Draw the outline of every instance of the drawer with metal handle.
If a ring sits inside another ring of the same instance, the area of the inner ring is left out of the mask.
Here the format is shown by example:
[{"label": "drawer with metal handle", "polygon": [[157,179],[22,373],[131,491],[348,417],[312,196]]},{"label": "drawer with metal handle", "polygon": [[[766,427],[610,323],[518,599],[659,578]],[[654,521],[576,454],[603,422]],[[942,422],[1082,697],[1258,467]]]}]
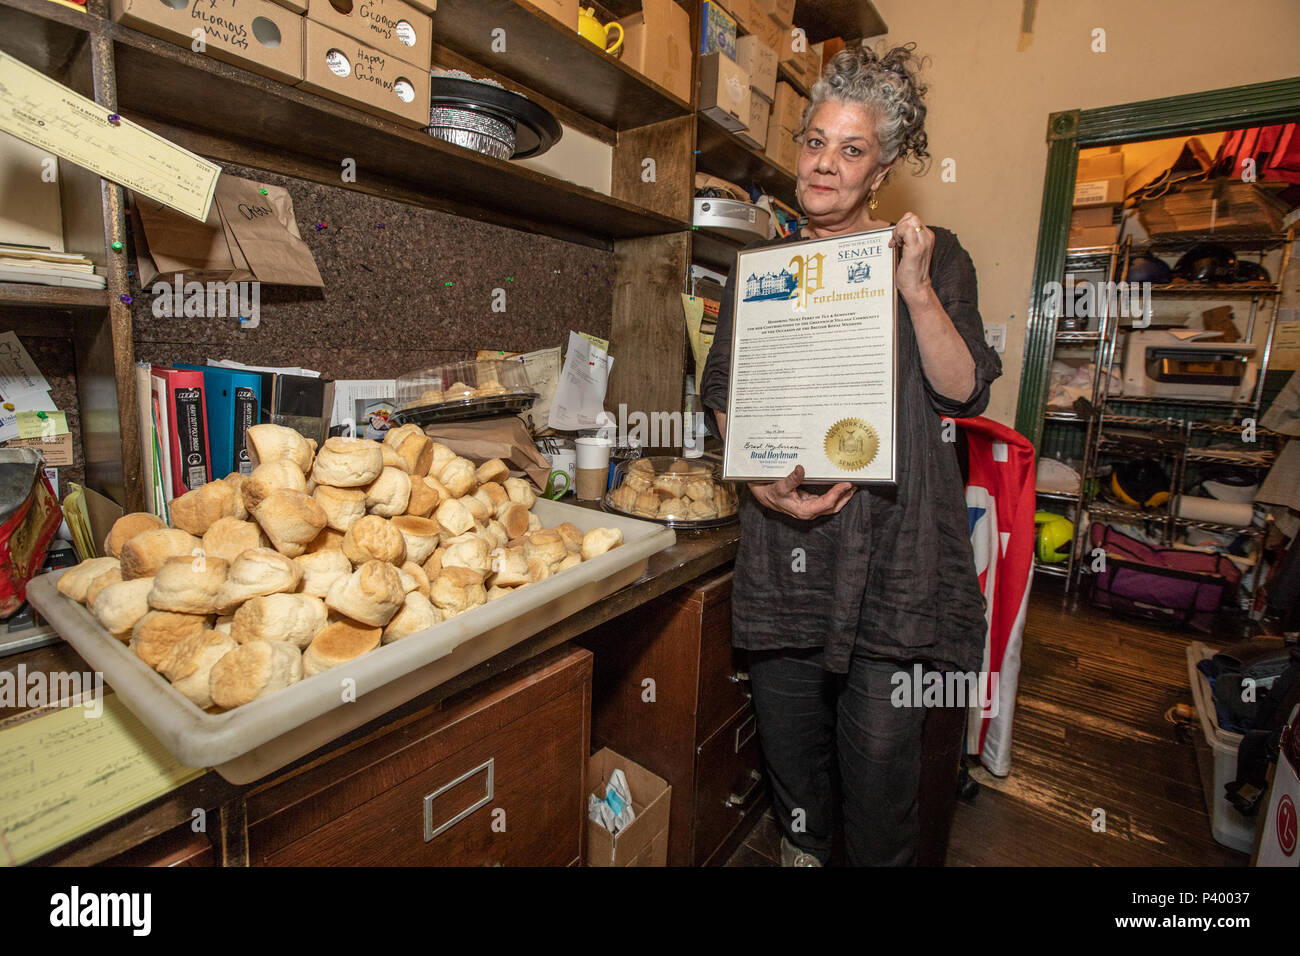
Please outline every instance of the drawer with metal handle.
[{"label": "drawer with metal handle", "polygon": [[755,715],[750,707],[741,712],[697,749],[696,768],[694,865],[704,865],[742,822],[764,803],[765,789],[761,768]]},{"label": "drawer with metal handle", "polygon": [[[575,689],[550,701],[424,769],[375,793],[373,797],[310,831],[263,859],[271,865],[341,866],[346,865],[567,865],[580,855],[584,810],[583,775],[586,760],[585,697]],[[363,774],[381,779],[390,772],[385,761],[365,767]],[[326,789],[316,799],[329,802],[331,792]]]}]

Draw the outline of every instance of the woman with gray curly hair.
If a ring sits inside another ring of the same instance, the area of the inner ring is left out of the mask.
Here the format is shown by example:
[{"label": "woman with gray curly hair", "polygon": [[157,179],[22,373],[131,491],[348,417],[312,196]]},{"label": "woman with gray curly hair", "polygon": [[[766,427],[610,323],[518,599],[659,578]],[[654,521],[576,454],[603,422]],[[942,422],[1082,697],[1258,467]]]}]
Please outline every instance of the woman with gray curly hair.
[{"label": "woman with gray curly hair", "polygon": [[[838,761],[846,856],[853,865],[907,865],[915,862],[923,708],[894,705],[894,688],[913,678],[915,665],[934,671],[972,673],[981,668],[985,617],[971,546],[960,466],[952,442],[944,440],[943,416],[977,416],[987,405],[990,384],[1002,371],[997,355],[985,344],[972,262],[953,234],[908,212],[895,223],[875,219],[876,195],[900,161],[924,165],[928,156],[920,62],[910,44],[879,54],[861,44],[839,52],[814,88],[801,130],[796,192],[808,223],[792,236],[755,245],[838,236],[892,227],[897,301],[897,485],[805,489],[801,466],[780,482],[751,483],[741,506],[741,537],[733,578],[733,644],[750,652],[749,673],[759,735],[782,836],[782,864],[816,866],[830,860],[834,816],[832,778]],[[728,282],[702,384],[703,404],[715,411],[719,434],[725,436],[736,278]]]}]

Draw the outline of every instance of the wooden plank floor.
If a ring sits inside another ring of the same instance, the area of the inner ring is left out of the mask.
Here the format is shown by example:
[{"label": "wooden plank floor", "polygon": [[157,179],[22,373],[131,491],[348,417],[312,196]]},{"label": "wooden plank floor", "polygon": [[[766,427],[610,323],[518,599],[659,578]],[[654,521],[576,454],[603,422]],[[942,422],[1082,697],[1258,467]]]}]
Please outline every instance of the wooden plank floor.
[{"label": "wooden plank floor", "polygon": [[[998,779],[979,767],[973,774],[982,786],[973,801],[958,801],[946,864],[955,866],[1245,866],[1249,858],[1213,841],[1191,740],[1163,717],[1176,702],[1191,702],[1185,654],[1189,641],[1210,639],[1189,632],[1164,629],[1118,618],[1083,603],[1075,604],[1039,584],[1033,594],[1025,628],[1009,777]],[[780,832],[769,810],[729,862],[730,866],[778,865]],[[1093,810],[1105,810],[1106,832],[1092,831]]]}]

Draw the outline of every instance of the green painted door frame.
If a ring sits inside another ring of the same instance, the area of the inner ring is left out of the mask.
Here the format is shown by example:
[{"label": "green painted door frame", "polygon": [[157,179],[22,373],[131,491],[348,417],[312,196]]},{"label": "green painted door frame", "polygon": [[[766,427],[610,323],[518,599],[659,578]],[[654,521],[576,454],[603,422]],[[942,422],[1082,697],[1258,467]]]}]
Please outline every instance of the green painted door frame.
[{"label": "green painted door frame", "polygon": [[1047,132],[1048,151],[1037,250],[1027,312],[1028,316],[1015,428],[1040,446],[1056,331],[1056,317],[1045,312],[1046,282],[1062,280],[1079,149],[1285,122],[1300,118],[1300,76],[1271,82],[1196,93],[1096,109],[1059,112],[1050,115]]}]

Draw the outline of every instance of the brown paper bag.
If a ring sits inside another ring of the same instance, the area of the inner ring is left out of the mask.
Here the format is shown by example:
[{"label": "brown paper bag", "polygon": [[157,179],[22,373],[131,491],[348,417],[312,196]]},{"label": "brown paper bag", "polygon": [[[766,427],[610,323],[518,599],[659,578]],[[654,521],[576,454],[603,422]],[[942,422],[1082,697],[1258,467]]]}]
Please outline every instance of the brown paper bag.
[{"label": "brown paper bag", "polygon": [[546,489],[551,470],[548,462],[534,446],[526,425],[516,416],[484,420],[430,425],[425,427],[425,434],[434,440],[446,445],[459,455],[474,461],[476,465],[498,457],[514,470],[523,470],[539,491]]},{"label": "brown paper bag", "polygon": [[143,195],[133,193],[133,205],[140,228],[136,244],[141,287],[146,290],[158,279],[170,281],[175,274],[182,273],[187,281],[242,281],[254,279],[241,253],[236,261],[215,202],[211,204],[207,220],[201,223]]},{"label": "brown paper bag", "polygon": [[320,287],[324,284],[310,251],[300,235],[294,217],[291,197],[283,188],[254,182],[236,177],[222,176],[217,183],[214,206],[218,209],[232,249],[242,255],[254,277],[261,282],[269,284]]}]

